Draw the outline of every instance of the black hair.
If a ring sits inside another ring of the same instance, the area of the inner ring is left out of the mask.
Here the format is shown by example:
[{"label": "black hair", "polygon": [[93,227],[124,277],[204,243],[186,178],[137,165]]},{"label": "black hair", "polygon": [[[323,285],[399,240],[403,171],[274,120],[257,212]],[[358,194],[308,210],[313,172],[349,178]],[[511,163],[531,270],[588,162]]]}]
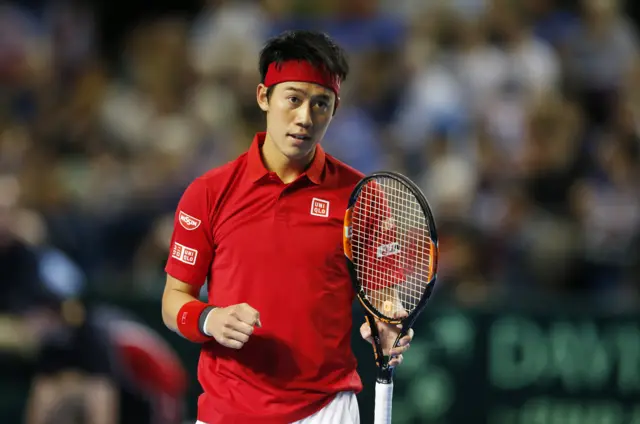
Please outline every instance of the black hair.
[{"label": "black hair", "polygon": [[[349,66],[346,52],[326,34],[318,31],[298,30],[291,30],[269,39],[261,51],[259,58],[259,70],[262,84],[264,82],[269,65],[274,62],[278,64],[291,60],[305,60],[315,66],[324,68],[330,73],[338,77],[340,81],[344,81],[349,73]],[[267,94],[268,98],[272,90],[268,90]]]}]

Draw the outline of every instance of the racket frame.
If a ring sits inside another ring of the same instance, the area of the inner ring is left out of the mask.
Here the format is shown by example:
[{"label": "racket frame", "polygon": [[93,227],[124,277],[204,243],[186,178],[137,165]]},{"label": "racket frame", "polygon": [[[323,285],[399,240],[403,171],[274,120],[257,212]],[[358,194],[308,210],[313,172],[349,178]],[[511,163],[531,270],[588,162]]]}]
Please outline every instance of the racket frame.
[{"label": "racket frame", "polygon": [[[378,171],[363,177],[353,189],[348,202],[344,220],[343,245],[348,271],[358,299],[364,310],[365,318],[371,329],[373,344],[374,358],[377,368],[377,382],[383,384],[392,384],[394,367],[389,366],[389,358],[383,354],[379,332],[376,323],[376,319],[386,324],[401,325],[401,330],[394,343],[393,348],[397,347],[400,339],[404,337],[412,327],[418,317],[425,307],[432,293],[437,276],[438,256],[438,240],[435,221],[428,202],[425,196],[416,184],[408,178],[400,173],[388,171]],[[387,178],[394,179],[408,188],[410,192],[414,195],[424,214],[428,225],[430,239],[435,252],[432,257],[431,276],[426,289],[415,308],[405,318],[390,318],[379,312],[367,298],[365,290],[359,280],[353,259],[351,243],[352,231],[352,219],[353,209],[363,188],[367,183],[380,178]]]}]

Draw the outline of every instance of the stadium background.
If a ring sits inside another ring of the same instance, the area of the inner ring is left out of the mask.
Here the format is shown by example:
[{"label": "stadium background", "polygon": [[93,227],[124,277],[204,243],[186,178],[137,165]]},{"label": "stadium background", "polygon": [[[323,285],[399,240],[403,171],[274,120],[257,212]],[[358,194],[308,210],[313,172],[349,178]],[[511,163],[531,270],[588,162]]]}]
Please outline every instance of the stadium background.
[{"label": "stadium background", "polygon": [[[434,206],[441,234],[442,259],[439,286],[427,315],[417,326],[415,342],[397,376],[393,423],[582,424],[640,424],[640,188],[640,69],[636,3],[611,0],[558,1],[550,0],[402,0],[126,1],[23,0],[0,3],[0,203],[14,214],[6,225],[29,244],[59,254],[46,270],[67,294],[122,307],[159,332],[178,353],[191,377],[187,418],[193,417],[198,387],[194,377],[198,349],[162,328],[159,305],[174,207],[185,185],[205,170],[228,161],[244,150],[264,121],[255,104],[257,53],[265,38],[288,28],[323,29],[344,45],[351,56],[352,74],[344,86],[343,102],[324,143],[326,150],[364,172],[384,168],[402,171],[419,183]],[[1,377],[0,414],[3,423],[20,422],[29,381]],[[363,423],[371,422],[373,366],[369,348],[353,334],[366,389],[360,397]]]}]

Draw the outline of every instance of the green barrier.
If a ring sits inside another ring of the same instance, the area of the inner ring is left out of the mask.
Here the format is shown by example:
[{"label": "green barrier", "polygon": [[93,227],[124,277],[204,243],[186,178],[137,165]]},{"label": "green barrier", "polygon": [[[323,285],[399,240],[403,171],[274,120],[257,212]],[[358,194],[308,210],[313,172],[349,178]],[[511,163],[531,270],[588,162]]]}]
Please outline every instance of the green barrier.
[{"label": "green barrier", "polygon": [[636,315],[595,316],[588,310],[568,314],[560,310],[527,313],[496,310],[482,312],[439,308],[428,312],[402,368],[398,368],[394,412],[394,424],[413,423],[556,424],[640,424],[640,324]]},{"label": "green barrier", "polygon": [[[624,424],[640,424],[640,321],[638,315],[622,315],[610,316],[594,313],[593,307],[568,312],[558,307],[536,311],[519,308],[492,307],[486,310],[474,310],[441,303],[428,308],[415,327],[416,337],[403,365],[397,369],[394,399],[394,424]],[[192,382],[187,400],[189,416],[195,416],[196,399],[200,392],[196,377],[198,346],[187,342],[163,327],[158,300],[128,299],[118,298],[109,302],[129,311],[163,335],[180,356],[189,372]],[[362,424],[373,422],[374,366],[370,346],[360,339],[358,325],[354,325],[353,344],[365,388],[359,397]],[[21,406],[19,401],[29,382],[0,381],[0,415],[3,423],[20,422]],[[356,323],[363,322],[358,306],[354,309]]]}]

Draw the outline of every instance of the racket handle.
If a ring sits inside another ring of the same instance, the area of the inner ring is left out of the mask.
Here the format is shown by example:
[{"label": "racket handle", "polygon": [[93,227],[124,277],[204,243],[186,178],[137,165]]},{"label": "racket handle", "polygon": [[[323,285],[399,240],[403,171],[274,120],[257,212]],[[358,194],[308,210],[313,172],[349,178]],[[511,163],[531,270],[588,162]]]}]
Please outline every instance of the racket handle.
[{"label": "racket handle", "polygon": [[374,420],[374,424],[391,424],[392,420],[392,409],[393,387],[393,382],[387,383],[376,382],[375,389],[375,401]]}]

